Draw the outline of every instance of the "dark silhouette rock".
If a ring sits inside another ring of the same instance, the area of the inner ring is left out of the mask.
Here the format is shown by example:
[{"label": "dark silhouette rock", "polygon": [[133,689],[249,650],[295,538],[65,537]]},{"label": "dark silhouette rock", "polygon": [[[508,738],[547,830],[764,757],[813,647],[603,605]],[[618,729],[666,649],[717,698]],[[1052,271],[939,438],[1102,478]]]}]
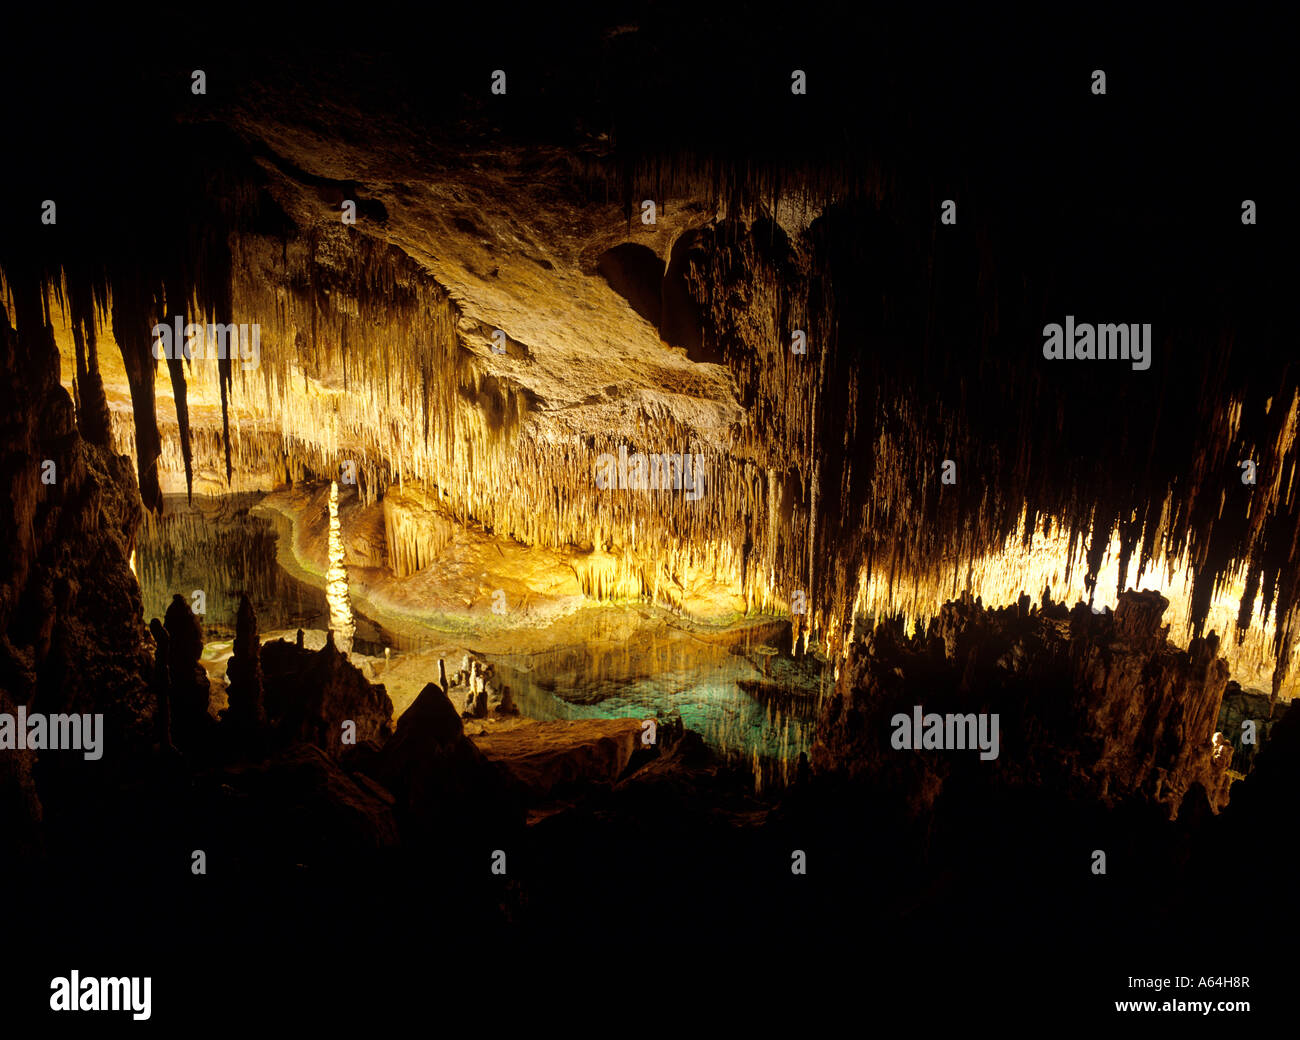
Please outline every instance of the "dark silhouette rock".
[{"label": "dark silhouette rock", "polygon": [[507,774],[490,762],[465,734],[461,717],[438,685],[429,682],[399,720],[393,735],[384,746],[375,777],[397,797],[405,829],[416,842],[433,840],[443,830],[485,829],[519,822],[521,794]]},{"label": "dark silhouette rock", "polygon": [[288,870],[342,866],[374,852],[397,847],[399,836],[392,795],[374,780],[360,773],[347,773],[317,746],[299,745],[278,754],[263,764],[239,766],[203,775],[198,780],[202,829],[208,837],[212,856],[219,857],[229,871],[251,870],[261,877]]},{"label": "dark silhouette rock", "polygon": [[188,751],[198,748],[206,742],[213,719],[209,714],[210,685],[206,672],[200,663],[203,647],[202,629],[188,602],[179,594],[174,594],[163,623],[168,639],[168,666],[171,683],[170,718],[173,738],[179,748]]},{"label": "dark silhouette rock", "polygon": [[[37,858],[42,848],[43,842],[41,837],[42,807],[33,776],[36,752],[9,749],[0,754],[0,820],[4,820],[4,826],[0,828],[0,862],[18,862]],[[4,690],[0,688],[0,713],[15,715],[17,708]]]},{"label": "dark silhouette rock", "polygon": [[[927,812],[950,780],[960,775],[963,783],[1035,784],[1053,776],[1068,789],[1110,803],[1136,798],[1174,816],[1191,785],[1199,783],[1216,810],[1226,801],[1229,749],[1212,741],[1228,674],[1215,636],[1194,639],[1186,652],[1167,644],[1161,620],[1168,601],[1156,593],[1125,592],[1115,612],[1093,613],[1084,603],[1074,607],[1065,625],[1046,596],[1041,612],[1027,614],[1022,605],[990,611],[968,600],[946,603],[921,639],[904,639],[901,628],[884,622],[851,648],[836,689],[818,720],[813,767],[882,784],[918,813]],[[1003,738],[995,770],[972,752],[898,750],[891,746],[892,718],[920,704],[926,713],[998,714]]]},{"label": "dark silhouette rock", "polygon": [[232,655],[227,665],[229,707],[221,720],[236,743],[256,753],[265,742],[267,723],[261,665],[261,648],[255,612],[246,595],[241,595]]},{"label": "dark silhouette rock", "polygon": [[272,736],[272,749],[284,748],[298,742],[315,744],[333,758],[338,758],[349,745],[343,743],[345,722],[353,723],[356,730],[348,733],[358,743],[368,740],[383,741],[392,733],[393,705],[383,684],[371,684],[329,638],[321,651],[311,651],[278,639],[261,647],[261,663],[266,713]]},{"label": "dark silhouette rock", "polygon": [[155,697],[157,709],[156,717],[159,746],[164,750],[175,749],[172,742],[170,718],[171,685],[169,661],[170,657],[169,637],[161,621],[155,617],[150,623],[150,630],[155,642],[155,654],[152,687]]}]

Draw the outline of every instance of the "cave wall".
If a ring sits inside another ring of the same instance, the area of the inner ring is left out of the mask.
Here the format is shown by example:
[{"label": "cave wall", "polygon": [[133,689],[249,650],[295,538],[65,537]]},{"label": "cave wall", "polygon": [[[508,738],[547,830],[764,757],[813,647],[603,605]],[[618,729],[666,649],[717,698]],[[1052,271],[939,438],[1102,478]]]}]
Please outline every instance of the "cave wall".
[{"label": "cave wall", "polygon": [[40,322],[34,290],[25,294],[28,318],[21,334],[15,332],[4,307],[0,306],[0,360],[5,402],[24,402],[25,408],[5,406],[3,425],[3,519],[0,534],[7,546],[0,581],[0,711],[13,714],[20,705],[35,713],[103,713],[102,759],[87,762],[78,752],[43,755],[38,774],[33,751],[6,751],[0,758],[2,798],[10,810],[0,841],[31,854],[35,821],[64,807],[72,790],[97,789],[132,769],[131,759],[154,744],[154,702],[148,685],[153,647],[145,632],[140,590],[129,563],[143,511],[130,460],[84,439],[78,430],[72,400],[58,381],[57,356],[49,328]]}]

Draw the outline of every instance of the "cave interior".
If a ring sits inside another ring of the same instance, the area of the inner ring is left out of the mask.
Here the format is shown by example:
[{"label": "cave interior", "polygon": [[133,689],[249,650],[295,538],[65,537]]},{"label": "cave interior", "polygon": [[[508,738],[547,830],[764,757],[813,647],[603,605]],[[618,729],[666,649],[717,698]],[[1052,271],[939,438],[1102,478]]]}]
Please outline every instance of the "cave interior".
[{"label": "cave interior", "polygon": [[[791,10],[768,20],[649,2],[513,15],[463,11],[288,28],[191,11],[170,48],[122,14],[89,15],[52,49],[5,44],[0,271],[5,565],[0,582],[0,879],[32,895],[17,917],[51,964],[116,950],[160,977],[177,943],[223,964],[286,961],[317,992],[335,951],[362,952],[379,985],[466,963],[525,942],[673,963],[708,945],[735,947],[724,970],[791,972],[829,960],[885,989],[892,973],[986,993],[1030,972],[1022,1002],[1051,991],[1049,964],[1083,957],[1098,994],[1122,996],[1129,975],[1185,971],[1166,951],[1196,949],[1230,975],[1295,936],[1295,800],[1300,791],[1300,367],[1283,295],[1295,284],[1295,204],[1283,102],[1292,92],[1279,39],[1252,23],[1146,24]],[[212,980],[177,968],[168,1008],[191,1014]],[[65,893],[93,901],[93,929]],[[547,982],[537,961],[513,972]]]}]

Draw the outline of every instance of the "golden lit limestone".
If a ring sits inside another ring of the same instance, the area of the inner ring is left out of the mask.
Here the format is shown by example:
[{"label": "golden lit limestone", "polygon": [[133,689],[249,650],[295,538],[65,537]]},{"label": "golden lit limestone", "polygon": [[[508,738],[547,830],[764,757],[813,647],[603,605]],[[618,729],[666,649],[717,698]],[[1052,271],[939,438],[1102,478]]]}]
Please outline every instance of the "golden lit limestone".
[{"label": "golden lit limestone", "polygon": [[[288,240],[243,233],[232,241],[232,305],[238,323],[260,323],[260,362],[255,371],[236,366],[228,416],[236,488],[329,478],[354,462],[362,502],[392,497],[395,507],[409,486],[433,494],[450,522],[570,558],[580,586],[596,600],[639,598],[695,617],[735,598],[739,612],[785,612],[802,592],[808,601],[795,639],[834,652],[852,637],[856,613],[931,617],[943,601],[969,589],[994,605],[1050,585],[1057,599],[1086,598],[1086,543],[1111,541],[1099,576],[1098,597],[1120,585],[1117,540],[1094,510],[1128,508],[1129,498],[1075,503],[1048,482],[1029,488],[1014,483],[1025,469],[990,457],[985,444],[972,443],[958,408],[950,421],[904,382],[880,383],[869,371],[828,369],[837,348],[833,292],[824,295],[819,312],[800,282],[802,257],[775,266],[751,239],[718,227],[681,229],[700,235],[693,261],[683,271],[692,299],[709,311],[726,364],[693,364],[569,258],[556,265],[517,260],[519,252],[503,237],[489,267],[477,242],[542,216],[512,209],[509,192],[487,190],[475,204],[488,215],[468,237],[446,221],[446,196],[386,197],[390,218],[382,239],[342,226],[312,209],[313,194],[271,175],[303,233]],[[1173,600],[1169,620],[1176,640],[1186,630],[1188,568],[1219,578],[1205,627],[1235,635],[1233,593],[1262,608],[1258,591],[1265,543],[1276,558],[1287,546],[1268,533],[1273,518],[1291,508],[1297,398],[1269,402],[1290,415],[1272,442],[1242,446],[1261,465],[1231,557],[1216,552],[1225,515],[1225,467],[1234,480],[1242,403],[1230,400],[1215,407],[1162,515],[1144,514],[1148,536],[1126,564],[1133,585],[1161,588]],[[595,465],[601,454],[627,452],[690,454],[706,460],[707,492],[687,495],[623,488],[611,493],[596,486]],[[202,358],[187,366],[197,490],[218,491],[226,478],[216,363]],[[407,510],[385,508],[385,543],[393,571],[416,579],[445,544]],[[1249,682],[1269,658],[1269,640],[1281,628],[1284,659],[1295,654],[1295,597],[1288,614],[1223,641],[1234,668]],[[157,387],[164,490],[181,490],[185,478],[169,378],[160,366]],[[134,456],[131,423],[118,421],[130,401],[112,349],[101,350],[115,443]],[[958,497],[938,483],[934,468],[946,453],[964,457],[961,488],[978,479],[980,495]],[[48,301],[66,363],[74,356],[61,299]],[[790,352],[790,328],[808,329],[810,352]],[[835,408],[827,408],[828,372],[844,383]],[[495,356],[488,343],[500,325],[510,350]],[[934,430],[941,419],[954,443],[937,452]],[[692,191],[717,192],[698,169]],[[311,163],[315,142],[301,141],[300,162]],[[1044,541],[1040,526],[1048,519],[1057,532]],[[1161,490],[1144,497],[1160,512]]]},{"label": "golden lit limestone", "polygon": [[452,523],[442,510],[435,495],[420,483],[408,481],[399,488],[391,485],[386,491],[383,502],[383,516],[388,564],[395,577],[406,577],[426,568],[437,558],[453,537]]},{"label": "golden lit limestone", "polygon": [[348,596],[347,578],[344,562],[345,553],[338,513],[338,487],[336,482],[331,482],[329,501],[329,527],[328,544],[329,564],[326,583],[326,593],[330,616],[330,629],[334,634],[336,647],[345,654],[350,654],[355,633],[355,625]]},{"label": "golden lit limestone", "polygon": [[[890,581],[861,567],[853,616],[879,617],[901,615],[908,631],[936,616],[942,604],[968,589],[990,608],[1014,604],[1023,591],[1039,604],[1043,590],[1050,587],[1053,601],[1071,606],[1082,600],[1087,603],[1085,545],[1059,529],[1048,537],[1037,526],[1027,539],[1023,515],[1019,530],[1008,538],[1001,551],[969,560],[945,559],[927,574],[896,576]],[[1240,571],[1215,589],[1204,629],[1220,634],[1220,654],[1227,658],[1233,679],[1243,684],[1268,690],[1275,662],[1276,610],[1263,616],[1262,596],[1255,597],[1255,623],[1242,633],[1237,630],[1238,609],[1246,586]],[[1163,618],[1173,642],[1185,646],[1191,637],[1191,579],[1186,552],[1171,558],[1163,553],[1140,576],[1137,555],[1129,560],[1122,587],[1160,592],[1171,603]],[[1116,607],[1120,585],[1120,539],[1114,532],[1098,573],[1093,608]],[[1293,696],[1300,677],[1300,650],[1292,650],[1290,675],[1281,692],[1286,697]],[[851,631],[841,651],[853,638]]]}]

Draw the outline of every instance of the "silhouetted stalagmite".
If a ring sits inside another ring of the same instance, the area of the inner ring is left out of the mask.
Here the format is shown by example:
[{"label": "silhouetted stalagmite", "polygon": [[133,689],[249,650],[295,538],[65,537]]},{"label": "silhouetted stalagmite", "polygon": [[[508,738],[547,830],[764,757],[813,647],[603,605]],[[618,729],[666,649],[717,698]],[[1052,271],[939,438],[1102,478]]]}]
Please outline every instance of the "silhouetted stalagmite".
[{"label": "silhouetted stalagmite", "polygon": [[156,701],[156,716],[158,740],[161,748],[165,750],[173,747],[170,720],[171,711],[170,642],[166,631],[161,621],[157,618],[152,618],[149,627],[155,642],[155,654],[152,687]]},{"label": "silhouetted stalagmite", "polygon": [[376,771],[377,779],[397,796],[404,826],[415,839],[444,843],[447,828],[499,826],[503,821],[517,818],[519,810],[511,798],[508,778],[476,748],[465,735],[461,718],[436,683],[428,683],[399,721],[392,736],[384,746]]},{"label": "silhouetted stalagmite", "polygon": [[261,667],[261,645],[258,633],[256,614],[246,595],[241,595],[232,655],[227,665],[229,707],[222,722],[231,727],[239,738],[246,741],[263,730],[267,723]]},{"label": "silhouetted stalagmite", "polygon": [[191,750],[205,739],[212,721],[208,713],[210,687],[207,675],[200,662],[203,649],[202,626],[184,597],[176,593],[165,615],[164,625],[168,638],[168,664],[172,692],[170,717],[174,741],[184,750]]}]

